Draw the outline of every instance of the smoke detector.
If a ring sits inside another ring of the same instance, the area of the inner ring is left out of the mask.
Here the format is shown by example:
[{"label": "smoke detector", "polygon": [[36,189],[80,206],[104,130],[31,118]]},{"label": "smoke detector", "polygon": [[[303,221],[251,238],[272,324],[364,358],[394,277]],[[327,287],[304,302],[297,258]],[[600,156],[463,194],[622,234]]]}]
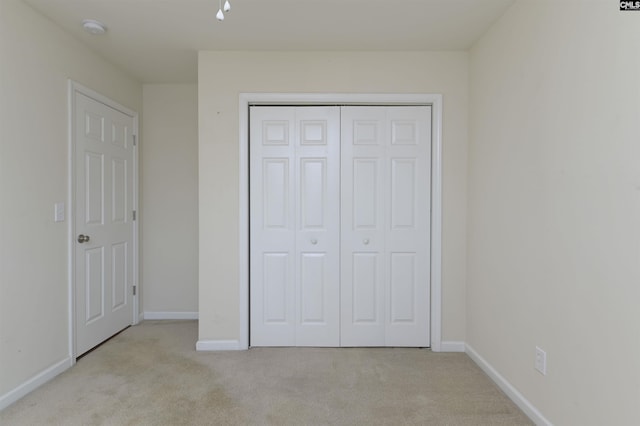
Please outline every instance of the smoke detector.
[{"label": "smoke detector", "polygon": [[100,22],[96,20],[91,19],[87,19],[82,21],[82,25],[84,30],[89,33],[95,35],[103,35],[106,31],[106,27]]}]

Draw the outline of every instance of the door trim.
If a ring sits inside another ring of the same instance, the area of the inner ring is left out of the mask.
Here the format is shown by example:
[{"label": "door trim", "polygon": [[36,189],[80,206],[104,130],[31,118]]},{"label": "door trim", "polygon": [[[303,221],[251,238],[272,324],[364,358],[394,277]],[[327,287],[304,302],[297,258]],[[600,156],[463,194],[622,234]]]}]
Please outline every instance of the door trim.
[{"label": "door trim", "polygon": [[431,175],[431,270],[430,277],[431,307],[430,305],[431,351],[438,352],[442,351],[441,323],[441,314],[442,292],[441,284],[442,266],[442,152],[442,94],[321,94],[299,93],[240,93],[239,98],[239,236],[239,311],[240,337],[237,349],[244,350],[249,348],[249,179],[249,106],[254,105],[381,105],[389,106],[396,105],[430,105],[432,109],[432,152]]},{"label": "door trim", "polygon": [[[70,79],[68,79],[68,160],[69,164],[67,213],[68,223],[67,235],[68,241],[68,301],[69,305],[68,316],[68,328],[69,336],[68,349],[72,364],[75,364],[76,356],[76,339],[75,320],[76,316],[75,301],[75,256],[74,252],[75,244],[75,178],[76,174],[75,159],[75,149],[76,145],[74,120],[76,109],[75,94],[79,93],[116,110],[133,118],[133,134],[137,140],[133,148],[133,210],[139,212],[138,195],[139,169],[138,165],[139,157],[139,133],[138,129],[139,123],[138,113],[125,107],[109,98]],[[139,296],[140,292],[139,271],[139,224],[140,214],[133,222],[133,269],[134,284],[137,288],[136,295],[133,295],[132,324],[139,324]]]}]

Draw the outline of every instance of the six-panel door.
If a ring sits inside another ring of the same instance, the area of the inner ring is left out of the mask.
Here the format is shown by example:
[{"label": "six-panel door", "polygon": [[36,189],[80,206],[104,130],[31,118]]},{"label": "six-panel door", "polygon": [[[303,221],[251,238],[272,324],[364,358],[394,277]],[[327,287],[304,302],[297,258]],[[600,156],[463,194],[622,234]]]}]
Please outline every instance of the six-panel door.
[{"label": "six-panel door", "polygon": [[251,345],[256,346],[339,346],[339,212],[335,207],[339,202],[339,109],[335,107],[308,107],[302,108],[280,107],[260,108],[251,109],[250,181],[251,191],[250,201],[251,207],[250,231],[251,235]]},{"label": "six-panel door", "polygon": [[133,225],[132,221],[133,193],[133,118],[91,98],[75,92],[75,166],[76,170],[75,191],[75,254],[76,354],[80,355],[118,332],[132,323],[133,247]]},{"label": "six-panel door", "polygon": [[341,158],[342,162],[341,279],[341,346],[401,346],[424,347],[430,344],[429,310],[430,304],[430,160],[431,146],[430,107],[342,107]]}]

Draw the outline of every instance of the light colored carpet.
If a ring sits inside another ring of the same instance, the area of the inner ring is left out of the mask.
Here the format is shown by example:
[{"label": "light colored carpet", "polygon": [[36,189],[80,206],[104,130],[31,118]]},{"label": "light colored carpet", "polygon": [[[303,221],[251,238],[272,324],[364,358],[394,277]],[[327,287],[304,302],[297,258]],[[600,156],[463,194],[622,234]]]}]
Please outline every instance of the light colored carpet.
[{"label": "light colored carpet", "polygon": [[83,358],[72,368],[1,412],[0,424],[5,425],[320,425],[532,425],[525,416],[465,354],[437,353],[422,349],[256,348],[240,352],[196,352],[197,326],[196,321],[146,321],[125,331]]}]

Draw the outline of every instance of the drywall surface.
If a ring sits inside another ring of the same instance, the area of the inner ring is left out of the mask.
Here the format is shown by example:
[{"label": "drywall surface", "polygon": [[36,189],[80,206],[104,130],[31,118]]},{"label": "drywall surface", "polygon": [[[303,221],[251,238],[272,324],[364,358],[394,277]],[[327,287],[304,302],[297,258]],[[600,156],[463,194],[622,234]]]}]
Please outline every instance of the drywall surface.
[{"label": "drywall surface", "polygon": [[466,196],[468,73],[468,57],[466,52],[413,53],[313,52],[199,52],[199,196],[200,246],[199,306],[200,320],[199,339],[204,340],[233,340],[239,338],[239,202],[238,198],[239,172],[238,144],[239,138],[239,94],[244,92],[327,93],[443,93],[444,112],[443,127],[443,340],[464,341],[465,314]]},{"label": "drywall surface", "polygon": [[[69,358],[69,329],[68,220],[70,208],[68,194],[69,169],[68,110],[68,78],[109,97],[133,110],[140,111],[142,102],[142,86],[92,52],[19,0],[2,0],[0,18],[0,57],[2,61],[0,81],[0,317],[0,397],[52,366]],[[65,202],[66,221],[54,223],[54,203]]]},{"label": "drywall surface", "polygon": [[[640,308],[640,100],[640,12],[620,12],[616,1],[518,1],[472,49],[470,57],[470,119],[467,296],[467,342],[553,423],[560,425],[640,425]],[[535,345],[547,352],[547,376],[534,371]]]},{"label": "drywall surface", "polygon": [[143,86],[143,116],[145,140],[142,145],[143,157],[141,172],[141,183],[143,196],[141,206],[141,244],[144,248],[141,265],[143,272],[144,312],[198,312],[198,167],[197,86],[190,84],[152,84]]}]

